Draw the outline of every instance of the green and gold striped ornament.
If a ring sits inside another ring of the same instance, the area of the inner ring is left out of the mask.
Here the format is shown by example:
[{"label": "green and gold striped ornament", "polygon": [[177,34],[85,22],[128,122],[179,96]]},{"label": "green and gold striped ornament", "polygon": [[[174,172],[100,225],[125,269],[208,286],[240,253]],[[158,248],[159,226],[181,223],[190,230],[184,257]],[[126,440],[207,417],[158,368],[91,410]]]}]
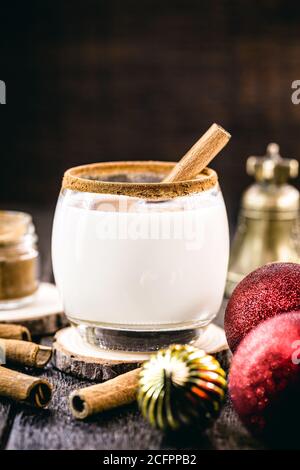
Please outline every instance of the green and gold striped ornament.
[{"label": "green and gold striped ornament", "polygon": [[218,361],[212,356],[199,349],[189,345],[173,345],[161,350],[150,356],[149,360],[144,363],[140,374],[138,398],[138,404],[143,415],[153,426],[165,430],[177,430],[185,426],[196,425],[203,429],[209,426],[218,415],[220,411],[227,387],[226,376]]}]

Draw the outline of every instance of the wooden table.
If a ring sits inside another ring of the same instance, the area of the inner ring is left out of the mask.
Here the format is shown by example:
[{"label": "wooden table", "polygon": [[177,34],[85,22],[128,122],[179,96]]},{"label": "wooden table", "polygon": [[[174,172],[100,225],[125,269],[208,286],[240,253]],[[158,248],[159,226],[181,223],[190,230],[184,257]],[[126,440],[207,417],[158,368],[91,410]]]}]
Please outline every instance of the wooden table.
[{"label": "wooden table", "polygon": [[[130,450],[145,449],[149,450],[166,449],[257,449],[263,447],[251,437],[239,421],[228,399],[227,400],[220,416],[213,426],[202,436],[197,433],[188,433],[187,437],[168,438],[161,432],[152,428],[144,421],[135,405],[112,411],[106,413],[83,422],[74,420],[71,416],[67,406],[68,397],[71,391],[87,383],[60,372],[50,366],[40,374],[30,370],[26,372],[47,377],[53,383],[55,390],[53,399],[48,410],[38,410],[30,408],[24,405],[16,404],[6,399],[0,399],[0,449],[80,449]],[[42,280],[52,280],[50,253],[50,242],[52,218],[52,212],[29,208],[33,214],[39,237],[39,244],[42,257]],[[222,323],[222,312],[217,320]],[[42,342],[49,342],[49,338],[45,338]],[[22,207],[12,207],[16,209],[22,209]]]}]

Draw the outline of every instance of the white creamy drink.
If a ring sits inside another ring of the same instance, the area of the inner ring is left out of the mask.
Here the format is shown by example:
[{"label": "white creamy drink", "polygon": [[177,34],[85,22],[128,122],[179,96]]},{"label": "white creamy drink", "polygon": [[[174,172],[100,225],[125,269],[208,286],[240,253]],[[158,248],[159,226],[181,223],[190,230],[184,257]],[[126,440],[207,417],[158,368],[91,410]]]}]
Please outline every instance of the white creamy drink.
[{"label": "white creamy drink", "polygon": [[217,314],[221,304],[224,290],[229,252],[229,242],[226,212],[221,192],[217,186],[189,198],[194,202],[189,205],[182,205],[179,198],[177,203],[157,203],[149,204],[145,201],[132,208],[121,210],[102,195],[97,194],[100,204],[91,204],[87,194],[83,205],[79,195],[68,190],[59,200],[54,222],[52,251],[55,279],[61,294],[66,314],[75,321],[93,325],[126,328],[158,326],[169,329],[193,325],[204,326]]}]

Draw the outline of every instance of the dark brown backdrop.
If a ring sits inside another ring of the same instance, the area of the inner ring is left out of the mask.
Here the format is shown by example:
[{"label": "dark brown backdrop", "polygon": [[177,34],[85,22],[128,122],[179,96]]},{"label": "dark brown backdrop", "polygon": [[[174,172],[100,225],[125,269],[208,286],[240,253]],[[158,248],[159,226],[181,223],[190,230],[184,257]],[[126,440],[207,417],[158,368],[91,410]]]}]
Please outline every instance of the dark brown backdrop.
[{"label": "dark brown backdrop", "polygon": [[300,3],[292,0],[233,1],[201,0],[84,0],[42,0],[44,1],[8,2],[1,8],[0,78],[7,82],[7,105],[1,107],[1,195],[1,205],[14,202],[17,209],[19,203],[53,204],[57,196],[62,174],[67,167],[87,162],[124,159],[178,159],[214,120],[233,132],[232,142],[213,165],[219,172],[230,216],[235,217],[241,191],[248,182],[244,169],[246,155],[263,152],[268,141],[279,141],[284,155],[300,158],[299,120],[300,107],[291,103],[291,82],[300,78]]}]

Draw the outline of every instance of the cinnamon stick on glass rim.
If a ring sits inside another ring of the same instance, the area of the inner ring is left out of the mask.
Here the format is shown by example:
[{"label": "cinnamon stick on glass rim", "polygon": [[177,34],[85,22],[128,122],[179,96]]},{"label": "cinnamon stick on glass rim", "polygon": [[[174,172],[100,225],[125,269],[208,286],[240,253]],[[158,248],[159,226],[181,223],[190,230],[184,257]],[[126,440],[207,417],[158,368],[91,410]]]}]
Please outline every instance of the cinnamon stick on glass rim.
[{"label": "cinnamon stick on glass rim", "polygon": [[50,360],[52,356],[52,348],[46,346],[40,345],[27,341],[18,340],[10,339],[0,339],[0,350],[3,362],[7,363],[18,364],[30,367],[43,368]]},{"label": "cinnamon stick on glass rim", "polygon": [[13,324],[6,324],[2,323],[4,324],[0,324],[0,338],[11,339],[16,339],[26,341],[31,341],[31,335],[28,329],[25,327],[21,325]]},{"label": "cinnamon stick on glass rim", "polygon": [[139,375],[142,368],[138,368],[131,371],[120,375],[106,382],[98,384],[77,390],[72,393],[69,398],[69,407],[74,417],[78,419],[84,419],[94,414],[132,403],[136,400],[138,388]]},{"label": "cinnamon stick on glass rim", "polygon": [[184,181],[190,180],[198,176],[201,172],[215,157],[225,146],[231,138],[230,134],[218,124],[214,123],[189,150],[180,160],[163,181],[165,183]]},{"label": "cinnamon stick on glass rim", "polygon": [[0,396],[6,397],[18,401],[40,408],[46,407],[52,397],[52,386],[47,380],[34,377],[0,366]]}]

